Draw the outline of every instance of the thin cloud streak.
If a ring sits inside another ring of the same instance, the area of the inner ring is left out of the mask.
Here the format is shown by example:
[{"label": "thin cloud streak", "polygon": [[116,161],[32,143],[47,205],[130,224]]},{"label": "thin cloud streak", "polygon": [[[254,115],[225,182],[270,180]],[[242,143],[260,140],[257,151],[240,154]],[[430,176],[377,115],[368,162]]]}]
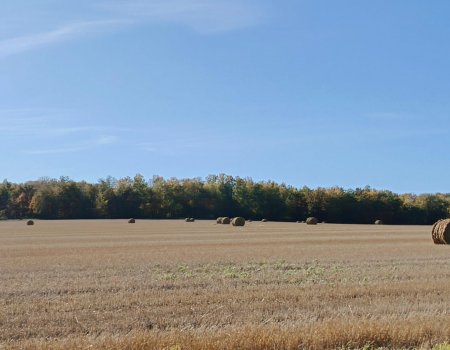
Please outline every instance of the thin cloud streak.
[{"label": "thin cloud streak", "polygon": [[41,48],[63,43],[84,36],[105,33],[122,28],[128,25],[134,25],[146,23],[164,22],[187,26],[202,34],[211,34],[229,31],[255,25],[261,22],[265,16],[261,5],[257,6],[235,0],[157,0],[151,1],[132,0],[128,1],[114,1],[98,3],[93,5],[103,10],[103,16],[108,19],[73,22],[49,31],[11,38],[0,41],[0,59],[5,58]]},{"label": "thin cloud streak", "polygon": [[[119,141],[117,134],[123,135],[126,131],[126,129],[116,127],[88,125],[79,117],[74,116],[78,114],[76,111],[60,110],[54,109],[31,108],[27,109],[0,109],[0,140],[0,145],[4,147],[8,147],[13,144],[17,150],[17,144],[26,149],[18,152],[23,154],[32,155],[46,155],[53,154],[70,153],[89,150],[115,144]],[[35,148],[28,145],[41,145]]]},{"label": "thin cloud streak", "polygon": [[253,5],[250,1],[222,0],[155,0],[151,1],[137,0],[129,1],[112,1],[103,3],[100,7],[115,14],[143,22],[166,22],[184,25],[189,27],[202,34],[210,34],[234,30],[258,24],[264,20],[265,15],[261,4]]},{"label": "thin cloud streak", "polygon": [[0,58],[4,58],[10,56],[52,45],[62,43],[87,34],[100,33],[108,29],[116,28],[119,25],[123,25],[128,22],[122,20],[101,20],[97,21],[85,21],[69,24],[56,29],[55,30],[13,38],[0,41]]},{"label": "thin cloud streak", "polygon": [[75,126],[71,127],[51,127],[41,126],[34,124],[40,119],[35,119],[28,122],[23,120],[22,123],[15,123],[11,125],[6,125],[0,126],[0,135],[11,137],[26,136],[33,135],[31,136],[48,137],[53,137],[66,136],[72,134],[80,133],[84,132],[95,131],[95,128],[91,127],[79,127]]},{"label": "thin cloud streak", "polygon": [[[87,125],[80,118],[75,116],[80,112],[66,110],[30,108],[31,109],[0,109],[0,137],[34,136],[35,138],[50,137],[57,137],[83,133],[95,133],[101,137],[110,133],[134,131],[132,128],[126,128],[110,126]],[[98,142],[109,143],[111,140],[103,139]]]},{"label": "thin cloud streak", "polygon": [[119,139],[115,136],[101,136],[95,140],[95,143],[98,145],[110,145],[116,143],[118,140]]},{"label": "thin cloud streak", "polygon": [[112,145],[118,142],[118,138],[115,136],[111,136],[101,136],[97,138],[87,141],[78,145],[62,147],[58,147],[42,149],[32,150],[26,150],[22,151],[22,154],[31,155],[45,155],[54,154],[71,153],[91,150],[94,148],[104,146]]},{"label": "thin cloud streak", "polygon": [[23,154],[30,155],[45,155],[54,154],[71,153],[85,150],[88,148],[86,147],[69,147],[65,148],[54,148],[50,149],[32,150],[27,150],[22,152]]}]

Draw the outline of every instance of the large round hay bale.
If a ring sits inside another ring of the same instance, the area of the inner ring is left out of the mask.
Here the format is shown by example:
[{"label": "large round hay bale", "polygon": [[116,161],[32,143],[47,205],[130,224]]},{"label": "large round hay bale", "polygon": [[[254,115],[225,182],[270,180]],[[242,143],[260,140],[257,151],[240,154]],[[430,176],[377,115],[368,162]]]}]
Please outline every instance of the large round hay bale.
[{"label": "large round hay bale", "polygon": [[245,219],[242,217],[235,217],[234,219],[233,217],[232,224],[234,226],[244,226],[245,224]]},{"label": "large round hay bale", "polygon": [[218,217],[216,220],[217,225],[218,224],[221,224],[222,217]]},{"label": "large round hay bale", "polygon": [[135,223],[135,219],[134,218],[130,218],[128,221],[128,223],[133,224]]},{"label": "large round hay bale", "polygon": [[260,221],[265,222],[269,221],[268,220],[264,218]]},{"label": "large round hay bale", "polygon": [[433,225],[432,230],[432,238],[434,243],[437,244],[450,244],[450,219],[443,219],[438,221]]},{"label": "large round hay bale", "polygon": [[231,220],[229,217],[222,217],[221,220],[221,224],[230,224]]},{"label": "large round hay bale", "polygon": [[34,221],[32,220],[28,220],[26,223],[26,225],[30,226],[34,225]]},{"label": "large round hay bale", "polygon": [[308,217],[306,220],[306,224],[311,225],[316,225],[318,223],[318,219],[314,217]]},{"label": "large round hay bale", "polygon": [[379,220],[377,220],[373,223],[376,225],[383,225],[383,221],[378,219]]}]

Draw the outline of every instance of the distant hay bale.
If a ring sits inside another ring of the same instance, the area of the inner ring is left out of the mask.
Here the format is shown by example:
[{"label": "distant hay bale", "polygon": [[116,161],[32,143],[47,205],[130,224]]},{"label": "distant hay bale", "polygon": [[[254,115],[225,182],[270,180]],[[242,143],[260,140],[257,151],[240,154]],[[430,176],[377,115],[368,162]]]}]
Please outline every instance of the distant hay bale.
[{"label": "distant hay bale", "polygon": [[218,224],[221,224],[221,221],[223,217],[219,217],[216,219],[216,223]]},{"label": "distant hay bale", "polygon": [[231,222],[233,226],[244,226],[245,224],[245,219],[242,217],[236,217],[234,218],[233,218],[232,222]]},{"label": "distant hay bale", "polygon": [[308,217],[306,220],[306,224],[311,225],[316,225],[318,223],[318,219],[314,217]]},{"label": "distant hay bale", "polygon": [[193,218],[185,218],[185,222],[195,222],[195,219]]},{"label": "distant hay bale", "polygon": [[432,230],[432,238],[434,243],[437,244],[450,244],[450,219],[443,219],[438,221],[433,225]]},{"label": "distant hay bale", "polygon": [[252,222],[252,220],[250,219],[247,220],[248,222]]},{"label": "distant hay bale", "polygon": [[296,221],[296,223],[301,223],[301,221]]},{"label": "distant hay bale", "polygon": [[34,221],[32,220],[28,220],[26,223],[26,225],[30,226],[34,225]]},{"label": "distant hay bale", "polygon": [[377,220],[373,223],[376,225],[383,225],[383,221],[378,219],[379,220]]},{"label": "distant hay bale", "polygon": [[133,224],[135,223],[135,219],[134,218],[130,218],[128,221],[128,223]]},{"label": "distant hay bale", "polygon": [[264,218],[260,221],[265,222],[269,221],[268,220]]},{"label": "distant hay bale", "polygon": [[230,224],[231,220],[229,217],[222,217],[221,220],[221,224]]}]

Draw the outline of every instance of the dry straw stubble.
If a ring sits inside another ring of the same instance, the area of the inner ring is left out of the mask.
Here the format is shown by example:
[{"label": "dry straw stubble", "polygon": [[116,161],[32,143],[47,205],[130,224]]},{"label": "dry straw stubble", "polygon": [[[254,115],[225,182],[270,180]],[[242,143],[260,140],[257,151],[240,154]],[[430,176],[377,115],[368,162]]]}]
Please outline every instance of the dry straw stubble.
[{"label": "dry straw stubble", "polygon": [[194,228],[180,220],[143,220],[125,237],[126,228],[116,220],[75,220],[71,221],[38,221],[31,236],[23,222],[0,221],[0,262],[2,280],[9,282],[0,284],[0,293],[4,301],[0,310],[0,349],[55,349],[53,340],[61,344],[60,349],[85,349],[89,348],[114,349],[257,349],[315,349],[362,348],[366,346],[405,349],[419,348],[426,341],[427,348],[450,339],[450,317],[447,311],[450,304],[450,286],[448,282],[449,255],[446,249],[436,249],[430,257],[429,226],[385,226],[382,231],[372,225],[319,225],[314,228],[315,238],[307,227],[274,222],[269,225],[246,225],[244,234],[238,234],[239,229],[213,230],[210,221],[199,219]]}]

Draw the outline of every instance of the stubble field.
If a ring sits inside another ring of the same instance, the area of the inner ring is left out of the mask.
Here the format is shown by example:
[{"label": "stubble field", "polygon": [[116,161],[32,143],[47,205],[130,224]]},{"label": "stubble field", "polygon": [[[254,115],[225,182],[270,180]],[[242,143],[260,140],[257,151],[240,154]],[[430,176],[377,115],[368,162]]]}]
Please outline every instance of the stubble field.
[{"label": "stubble field", "polygon": [[24,221],[0,221],[0,348],[11,349],[206,349],[264,349],[407,348],[433,348],[450,340],[450,246],[434,246],[431,239],[431,226],[320,225],[315,226],[294,223],[250,222],[244,227],[217,225],[212,221],[197,222],[142,220],[130,225],[124,220],[36,221],[35,226],[26,226]]}]

